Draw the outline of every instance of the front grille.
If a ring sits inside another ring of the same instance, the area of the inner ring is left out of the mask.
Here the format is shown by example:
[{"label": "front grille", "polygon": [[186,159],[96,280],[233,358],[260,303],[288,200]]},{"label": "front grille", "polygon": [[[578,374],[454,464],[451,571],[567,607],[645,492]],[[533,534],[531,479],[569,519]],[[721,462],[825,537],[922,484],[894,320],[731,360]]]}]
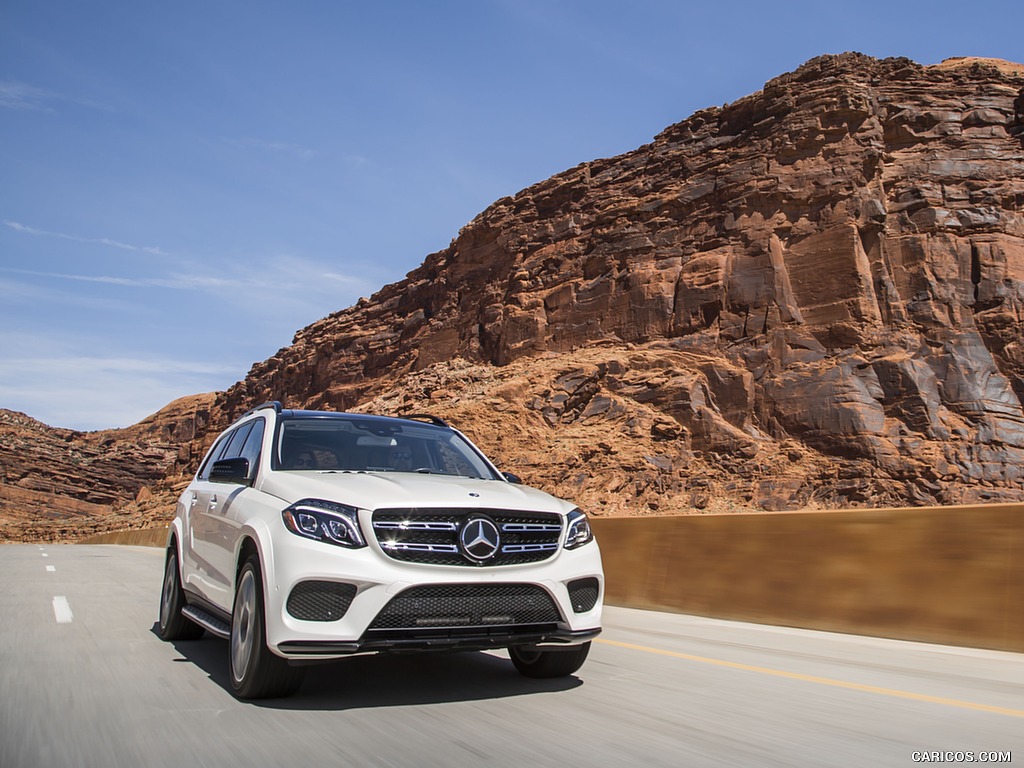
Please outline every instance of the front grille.
[{"label": "front grille", "polygon": [[558,609],[549,594],[540,586],[525,584],[471,584],[467,585],[437,585],[412,587],[392,598],[370,625],[369,631],[416,630],[502,628],[556,624],[561,618]]},{"label": "front grille", "polygon": [[301,582],[292,589],[286,604],[288,613],[295,618],[308,621],[337,621],[345,615],[357,591],[355,585],[345,583],[309,580]]},{"label": "front grille", "polygon": [[584,613],[593,609],[597,602],[599,594],[599,583],[597,578],[590,577],[569,582],[567,586],[573,611],[577,613]]},{"label": "front grille", "polygon": [[[373,531],[383,551],[390,557],[398,561],[435,565],[473,565],[500,566],[533,563],[548,559],[557,552],[562,531],[562,519],[558,514],[495,509],[434,508],[396,508],[374,510],[372,518]],[[496,525],[500,536],[499,550],[489,559],[479,561],[466,556],[460,548],[459,535],[466,522],[475,517],[487,518]]]}]

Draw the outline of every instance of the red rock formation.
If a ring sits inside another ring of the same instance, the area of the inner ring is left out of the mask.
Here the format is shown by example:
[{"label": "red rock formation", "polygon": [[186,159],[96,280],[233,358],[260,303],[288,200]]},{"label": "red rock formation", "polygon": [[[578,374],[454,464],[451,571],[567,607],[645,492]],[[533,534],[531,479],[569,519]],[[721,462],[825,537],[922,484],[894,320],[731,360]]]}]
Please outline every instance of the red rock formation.
[{"label": "red rock formation", "polygon": [[131,428],[87,433],[49,427],[20,413],[0,409],[0,540],[55,540],[147,522],[137,508],[122,512],[119,508],[137,497],[142,509],[148,509],[146,486],[158,483],[177,461],[186,464],[194,459],[190,453],[194,439],[207,431],[208,410],[214,398],[213,394],[181,398]]},{"label": "red rock formation", "polygon": [[[227,415],[271,397],[312,407],[353,408],[378,393],[407,389],[410,374],[461,359],[482,366],[505,366],[524,359],[563,360],[562,368],[598,343],[624,372],[590,376],[584,392],[571,391],[537,373],[543,387],[568,398],[541,408],[617,403],[657,409],[660,438],[670,437],[683,461],[661,471],[683,486],[701,480],[687,469],[694,457],[716,464],[792,452],[815,457],[821,468],[794,486],[786,468],[734,501],[775,506],[802,504],[935,503],[1022,498],[1024,355],[1020,345],[1024,271],[1024,66],[967,58],[925,68],[907,60],[845,55],[819,57],[732,105],[704,110],[662,132],[653,143],[620,157],[583,164],[492,205],[406,279],[299,332],[293,345],[257,367],[221,401]],[[542,456],[564,428],[562,411],[536,447]],[[606,410],[606,441],[618,446],[625,437]],[[736,467],[734,483],[749,484],[753,470]],[[487,412],[469,420],[486,435]],[[530,364],[556,375],[558,363]]]},{"label": "red rock formation", "polygon": [[[623,514],[676,511],[969,502],[1024,499],[1024,351],[1021,332],[1024,274],[1024,66],[965,58],[926,68],[910,61],[845,54],[819,57],[734,104],[700,111],[630,154],[582,164],[493,204],[405,279],[298,332],[294,344],[252,369],[246,379],[220,396],[209,412],[212,429],[259,402],[277,398],[291,406],[382,411],[429,410],[454,420],[511,470],[593,509]],[[190,470],[208,435],[183,453],[170,476]]]}]

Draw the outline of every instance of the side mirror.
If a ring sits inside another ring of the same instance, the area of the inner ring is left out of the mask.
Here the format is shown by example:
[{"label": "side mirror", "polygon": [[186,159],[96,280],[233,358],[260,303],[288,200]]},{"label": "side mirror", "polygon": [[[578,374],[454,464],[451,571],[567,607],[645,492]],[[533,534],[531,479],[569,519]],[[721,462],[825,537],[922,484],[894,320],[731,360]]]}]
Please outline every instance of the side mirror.
[{"label": "side mirror", "polygon": [[512,473],[508,472],[502,472],[503,477],[509,482],[515,484],[521,484],[523,483],[522,479],[518,476]]},{"label": "side mirror", "polygon": [[248,458],[238,457],[218,460],[212,465],[209,475],[209,480],[213,482],[244,485],[251,485],[252,480],[249,476],[250,468]]}]

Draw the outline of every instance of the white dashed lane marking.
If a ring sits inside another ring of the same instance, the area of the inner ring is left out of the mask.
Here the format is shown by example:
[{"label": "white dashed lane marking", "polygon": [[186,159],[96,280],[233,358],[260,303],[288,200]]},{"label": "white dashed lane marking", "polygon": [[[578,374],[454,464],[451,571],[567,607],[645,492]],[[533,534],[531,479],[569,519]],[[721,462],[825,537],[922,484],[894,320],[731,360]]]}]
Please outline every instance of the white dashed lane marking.
[{"label": "white dashed lane marking", "polygon": [[48,557],[48,554],[44,552],[42,553],[42,557]]},{"label": "white dashed lane marking", "polygon": [[58,596],[53,598],[53,608],[56,620],[58,624],[72,623],[73,615],[68,601],[65,596]]},{"label": "white dashed lane marking", "polygon": [[55,566],[50,565],[46,565],[48,566],[45,566],[47,572],[55,572],[56,570]]}]

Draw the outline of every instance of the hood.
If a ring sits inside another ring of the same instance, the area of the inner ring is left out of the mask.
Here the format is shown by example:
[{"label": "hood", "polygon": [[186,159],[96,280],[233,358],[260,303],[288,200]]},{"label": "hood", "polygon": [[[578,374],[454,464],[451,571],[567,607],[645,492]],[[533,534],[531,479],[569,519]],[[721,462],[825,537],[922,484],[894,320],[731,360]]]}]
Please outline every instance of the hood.
[{"label": "hood", "polygon": [[336,472],[278,471],[270,474],[260,486],[261,490],[277,497],[287,504],[307,498],[319,498],[365,509],[413,507],[448,507],[477,509],[502,509],[551,512],[565,514],[574,509],[574,505],[536,489],[499,480],[479,480],[471,478],[398,472]]}]

